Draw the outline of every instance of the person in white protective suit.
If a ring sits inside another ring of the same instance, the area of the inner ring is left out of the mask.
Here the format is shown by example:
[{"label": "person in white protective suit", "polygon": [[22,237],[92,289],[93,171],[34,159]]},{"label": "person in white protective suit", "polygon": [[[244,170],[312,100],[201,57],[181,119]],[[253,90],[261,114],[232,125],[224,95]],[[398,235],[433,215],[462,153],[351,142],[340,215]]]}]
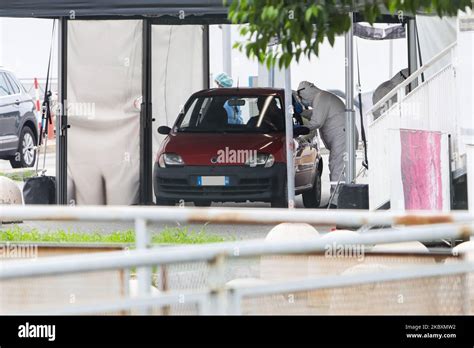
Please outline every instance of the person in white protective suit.
[{"label": "person in white protective suit", "polygon": [[[307,127],[312,131],[319,129],[321,139],[326,147],[330,152],[329,157],[329,166],[331,186],[331,197],[330,208],[337,208],[338,191],[334,192],[336,188],[336,184],[340,179],[343,184],[345,179],[344,166],[344,155],[346,151],[345,116],[345,106],[342,100],[332,93],[319,89],[313,84],[307,81],[302,81],[299,85],[297,93],[303,105],[312,109],[302,111],[302,116],[308,120]],[[358,143],[358,133],[356,129],[356,147]]]},{"label": "person in white protective suit", "polygon": [[[384,82],[376,88],[373,94],[372,100],[374,105],[386,95],[399,85],[401,83],[408,78],[409,74],[408,68],[407,68],[400,71],[394,76],[389,80]],[[377,119],[383,112],[387,111],[390,107],[396,103],[398,98],[397,94],[396,94],[391,98],[383,105],[372,113]],[[406,89],[406,93],[409,93],[409,88],[407,85]]]}]

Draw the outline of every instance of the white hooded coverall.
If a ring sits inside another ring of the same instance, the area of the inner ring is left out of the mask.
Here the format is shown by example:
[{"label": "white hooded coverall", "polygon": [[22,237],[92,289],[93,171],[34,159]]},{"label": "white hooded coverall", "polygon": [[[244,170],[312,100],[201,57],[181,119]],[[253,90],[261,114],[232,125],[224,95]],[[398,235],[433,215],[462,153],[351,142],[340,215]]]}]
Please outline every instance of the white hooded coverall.
[{"label": "white hooded coverall", "polygon": [[[335,183],[340,179],[343,184],[345,179],[344,172],[344,154],[346,150],[345,117],[345,106],[342,100],[332,93],[319,89],[313,84],[304,80],[298,87],[299,95],[306,106],[312,106],[312,110],[304,110],[302,116],[310,121],[306,126],[312,130],[319,129],[321,139],[326,147],[330,152],[329,157],[329,161],[330,181],[335,184],[331,185],[331,196],[336,188]],[[337,191],[330,203],[337,205],[338,195]],[[356,147],[358,143],[358,133],[357,129],[355,133],[356,139]]]}]

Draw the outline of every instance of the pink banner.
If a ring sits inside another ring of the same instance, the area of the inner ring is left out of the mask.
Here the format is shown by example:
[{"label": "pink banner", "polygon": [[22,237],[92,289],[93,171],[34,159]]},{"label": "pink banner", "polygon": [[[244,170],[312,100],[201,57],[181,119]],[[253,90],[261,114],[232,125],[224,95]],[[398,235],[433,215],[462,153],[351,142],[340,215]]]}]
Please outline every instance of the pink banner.
[{"label": "pink banner", "polygon": [[400,130],[401,144],[401,172],[404,194],[405,209],[410,210],[441,210],[443,205],[442,181],[441,162],[441,133],[437,132],[408,130]]}]

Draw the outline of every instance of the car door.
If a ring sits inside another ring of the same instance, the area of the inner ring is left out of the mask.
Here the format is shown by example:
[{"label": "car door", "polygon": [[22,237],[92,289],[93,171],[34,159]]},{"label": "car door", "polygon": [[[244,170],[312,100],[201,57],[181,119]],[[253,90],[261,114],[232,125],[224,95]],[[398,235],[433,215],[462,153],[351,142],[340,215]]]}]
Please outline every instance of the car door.
[{"label": "car door", "polygon": [[2,152],[16,150],[18,143],[18,129],[17,125],[19,121],[20,114],[19,109],[19,103],[17,103],[14,95],[5,73],[6,72],[0,72],[0,143]]},{"label": "car door", "polygon": [[25,118],[36,119],[35,114],[35,105],[32,99],[24,89],[23,87],[13,74],[9,72],[5,73],[11,88],[14,105],[18,112],[17,118],[15,126],[19,133],[20,129],[19,128],[25,120]]},{"label": "car door", "polygon": [[314,179],[314,170],[316,166],[317,158],[317,150],[310,141],[305,138],[301,136],[295,139],[295,141],[297,146],[295,150],[295,190],[303,190],[311,187],[313,183]]}]

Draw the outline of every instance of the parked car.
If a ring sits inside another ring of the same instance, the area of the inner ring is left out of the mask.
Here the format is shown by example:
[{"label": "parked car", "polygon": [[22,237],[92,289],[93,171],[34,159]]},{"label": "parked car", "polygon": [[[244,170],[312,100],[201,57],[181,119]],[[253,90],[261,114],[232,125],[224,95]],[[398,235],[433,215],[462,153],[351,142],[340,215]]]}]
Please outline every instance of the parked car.
[{"label": "parked car", "polygon": [[[195,206],[208,206],[213,202],[234,202],[257,201],[270,202],[273,207],[287,207],[285,126],[284,107],[284,90],[267,88],[220,88],[200,91],[190,97],[172,128],[164,126],[158,127],[158,132],[167,136],[163,141],[156,157],[154,168],[154,191],[158,205],[171,205],[181,200],[194,202]],[[295,194],[302,194],[305,207],[315,208],[320,205],[322,161],[317,143],[302,137],[309,133],[309,129],[301,125],[295,116],[294,123],[295,149]]]},{"label": "parked car", "polygon": [[0,67],[0,159],[9,160],[13,168],[28,167],[33,167],[36,159],[36,148],[38,136],[38,129],[37,122],[34,111],[35,107],[32,99],[18,80],[13,73]]}]

